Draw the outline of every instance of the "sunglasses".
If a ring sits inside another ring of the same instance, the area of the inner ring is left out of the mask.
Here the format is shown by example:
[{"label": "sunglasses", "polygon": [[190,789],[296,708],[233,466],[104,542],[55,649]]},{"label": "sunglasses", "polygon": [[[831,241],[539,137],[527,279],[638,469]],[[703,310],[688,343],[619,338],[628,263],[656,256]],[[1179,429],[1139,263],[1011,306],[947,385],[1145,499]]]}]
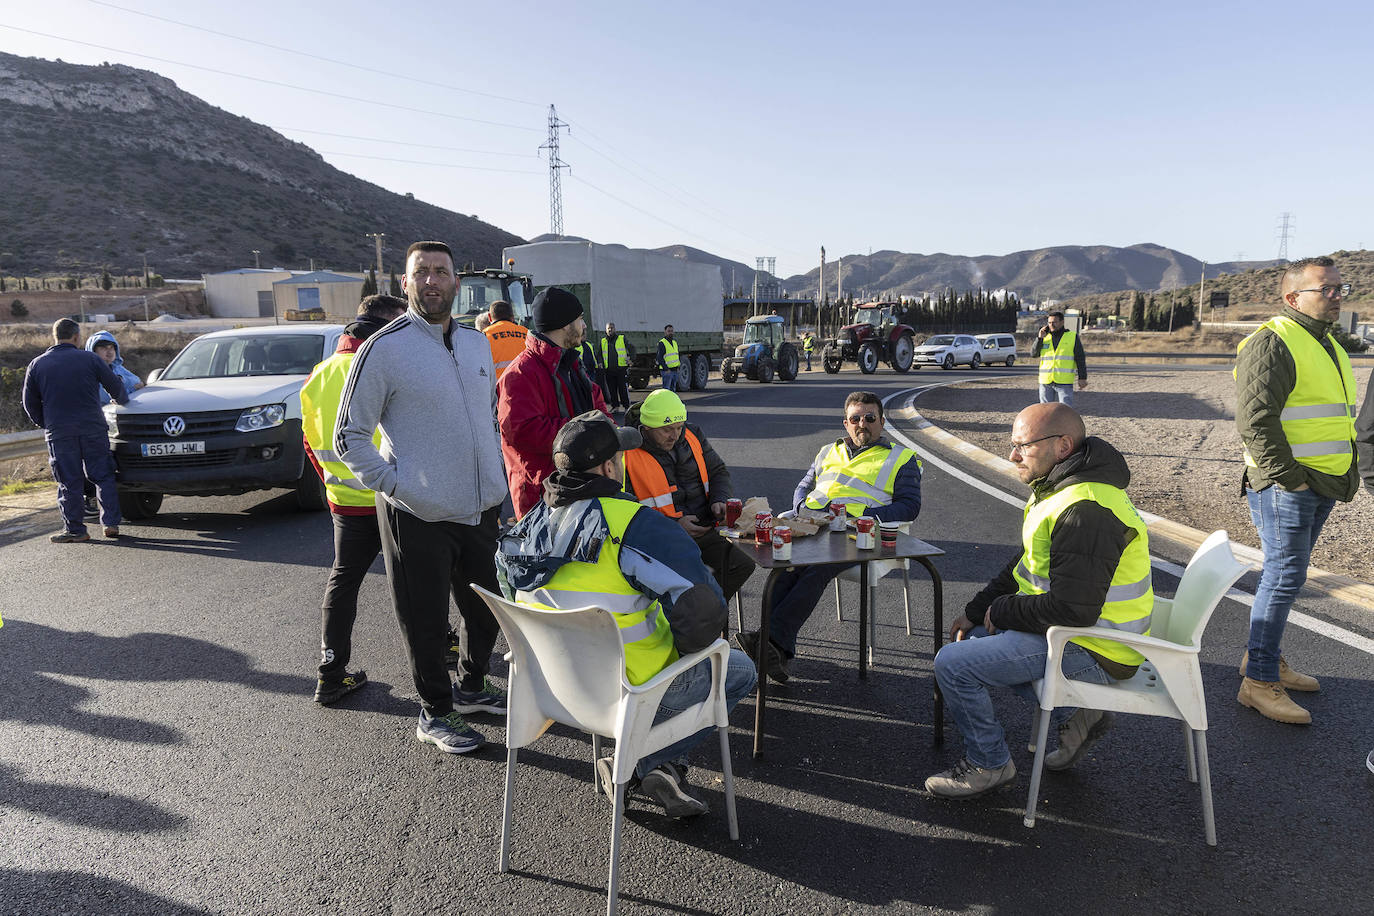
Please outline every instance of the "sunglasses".
[{"label": "sunglasses", "polygon": [[875,414],[870,412],[865,414],[857,414],[851,415],[846,418],[847,423],[853,425],[857,425],[861,423],[870,424],[876,422],[879,417]]}]

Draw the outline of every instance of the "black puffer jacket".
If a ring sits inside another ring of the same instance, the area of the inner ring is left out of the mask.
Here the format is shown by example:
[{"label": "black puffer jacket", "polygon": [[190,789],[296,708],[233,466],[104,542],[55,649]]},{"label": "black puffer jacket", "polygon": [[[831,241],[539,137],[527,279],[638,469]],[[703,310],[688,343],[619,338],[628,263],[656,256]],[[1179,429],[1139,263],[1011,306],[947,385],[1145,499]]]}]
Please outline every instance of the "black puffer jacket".
[{"label": "black puffer jacket", "polygon": [[[680,436],[673,448],[666,452],[654,446],[646,434],[642,448],[659,462],[669,483],[677,487],[673,494],[675,508],[688,517],[698,519],[704,524],[713,524],[710,503],[724,503],[734,495],[729,470],[698,425],[687,421],[684,426],[699,439],[703,459],[709,479],[709,492],[700,477],[696,462],[685,436]],[[636,404],[627,411],[624,426],[638,428],[640,404]]]},{"label": "black puffer jacket", "polygon": [[[1020,550],[998,576],[969,602],[964,613],[973,624],[980,624],[989,608],[996,628],[1043,634],[1051,625],[1090,626],[1096,623],[1123,551],[1137,537],[1135,530],[1123,524],[1112,511],[1091,500],[1079,500],[1064,511],[1058,519],[1051,534],[1049,579],[1051,590],[1041,595],[1020,595],[1013,571],[1022,556]],[[1063,488],[1077,483],[1098,482],[1125,489],[1131,475],[1123,455],[1103,439],[1088,437],[1080,448],[1052,468],[1044,478],[1031,482],[1032,501],[1040,501]]]}]

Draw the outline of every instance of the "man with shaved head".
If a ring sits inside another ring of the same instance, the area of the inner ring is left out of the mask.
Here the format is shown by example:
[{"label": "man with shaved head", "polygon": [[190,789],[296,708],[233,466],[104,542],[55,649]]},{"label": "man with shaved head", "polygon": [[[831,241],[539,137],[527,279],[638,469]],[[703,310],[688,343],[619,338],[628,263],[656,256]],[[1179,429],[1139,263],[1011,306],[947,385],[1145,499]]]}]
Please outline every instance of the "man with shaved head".
[{"label": "man with shaved head", "polygon": [[[988,691],[992,687],[1008,688],[1034,701],[1031,683],[1043,677],[1048,649],[1045,633],[1050,626],[1101,626],[1138,634],[1148,633],[1153,599],[1146,528],[1124,491],[1131,476],[1123,455],[1102,439],[1087,436],[1081,416],[1069,406],[1053,402],[1031,405],[1018,415],[1012,428],[1010,459],[1032,493],[1024,512],[1021,549],[1002,570],[968,605],[951,627],[951,641],[936,654],[935,673],[951,715],[965,740],[965,756],[952,768],[926,779],[927,792],[946,798],[971,798],[1013,782],[1017,773]],[[1100,683],[1131,677],[1143,659],[1135,650],[1106,638],[1076,637],[1065,646],[1062,669],[1066,677]],[[1044,758],[1047,770],[1067,770],[1111,725],[1111,714],[1093,710],[1056,708],[1050,721],[1057,726],[1058,748]]]},{"label": "man with shaved head", "polygon": [[1263,547],[1264,565],[1252,608],[1247,650],[1240,663],[1241,686],[1237,701],[1270,719],[1291,724],[1310,725],[1312,715],[1287,695],[1289,690],[1311,692],[1320,689],[1317,679],[1290,668],[1279,650],[1289,612],[1306,577],[1312,547],[1336,501],[1351,501],[1360,483],[1354,456],[1356,391],[1350,360],[1330,331],[1350,290],[1330,257],[1303,259],[1289,265],[1279,283],[1284,310],[1240,343],[1234,372],[1237,388],[1236,423],[1244,448],[1243,492]]}]

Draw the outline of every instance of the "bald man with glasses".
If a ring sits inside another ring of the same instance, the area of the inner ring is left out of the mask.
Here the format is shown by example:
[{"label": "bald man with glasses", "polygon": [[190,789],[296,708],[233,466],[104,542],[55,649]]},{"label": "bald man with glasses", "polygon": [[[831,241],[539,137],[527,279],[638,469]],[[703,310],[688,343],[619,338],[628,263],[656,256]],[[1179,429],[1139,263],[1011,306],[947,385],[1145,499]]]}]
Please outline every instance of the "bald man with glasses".
[{"label": "bald man with glasses", "polygon": [[[909,522],[915,520],[921,508],[921,463],[912,450],[896,446],[883,436],[884,416],[881,402],[875,392],[854,391],[846,398],[842,419],[845,436],[822,448],[795,490],[792,503],[795,510],[825,511],[833,501],[844,501],[849,517],[870,516],[881,522]],[[766,674],[776,682],[788,681],[798,633],[813,612],[827,585],[853,563],[836,563],[788,569],[776,581],[770,620],[769,646],[765,661]],[[743,632],[737,635],[738,645],[757,659],[758,632]]]}]

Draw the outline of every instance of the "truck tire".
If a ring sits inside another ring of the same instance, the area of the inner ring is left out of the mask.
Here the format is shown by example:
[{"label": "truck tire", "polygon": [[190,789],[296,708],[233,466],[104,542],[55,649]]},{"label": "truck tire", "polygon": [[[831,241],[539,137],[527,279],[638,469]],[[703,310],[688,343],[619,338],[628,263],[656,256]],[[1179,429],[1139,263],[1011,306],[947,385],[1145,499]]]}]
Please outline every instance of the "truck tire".
[{"label": "truck tire", "polygon": [[294,487],[294,495],[297,508],[302,511],[322,511],[328,507],[326,491],[322,480],[308,460]]},{"label": "truck tire", "polygon": [[892,358],[890,365],[895,372],[902,374],[908,372],[911,368],[914,357],[914,345],[911,334],[903,334],[892,344]]},{"label": "truck tire", "polygon": [[158,493],[136,492],[120,489],[117,494],[121,514],[125,520],[135,521],[154,517],[160,509],[163,499],[163,494]]},{"label": "truck tire", "polygon": [[757,382],[764,384],[770,383],[773,379],[775,371],[775,363],[770,359],[759,359],[757,366]]},{"label": "truck tire", "polygon": [[688,390],[693,387],[694,376],[693,371],[693,367],[690,355],[684,354],[681,358],[679,363],[676,390],[679,392]]},{"label": "truck tire", "polygon": [[650,376],[649,370],[636,368],[630,368],[627,373],[629,385],[633,390],[643,390],[647,388],[649,384]]},{"label": "truck tire", "polygon": [[692,376],[691,389],[696,390],[705,390],[708,384],[711,367],[710,357],[704,353],[692,354]]},{"label": "truck tire", "polygon": [[795,347],[789,343],[783,343],[779,348],[777,367],[777,374],[780,381],[791,381],[796,379],[799,369],[799,356]]},{"label": "truck tire", "polygon": [[870,342],[865,342],[860,346],[856,360],[860,369],[863,374],[872,374],[876,372],[879,361],[878,352],[876,346]]}]

